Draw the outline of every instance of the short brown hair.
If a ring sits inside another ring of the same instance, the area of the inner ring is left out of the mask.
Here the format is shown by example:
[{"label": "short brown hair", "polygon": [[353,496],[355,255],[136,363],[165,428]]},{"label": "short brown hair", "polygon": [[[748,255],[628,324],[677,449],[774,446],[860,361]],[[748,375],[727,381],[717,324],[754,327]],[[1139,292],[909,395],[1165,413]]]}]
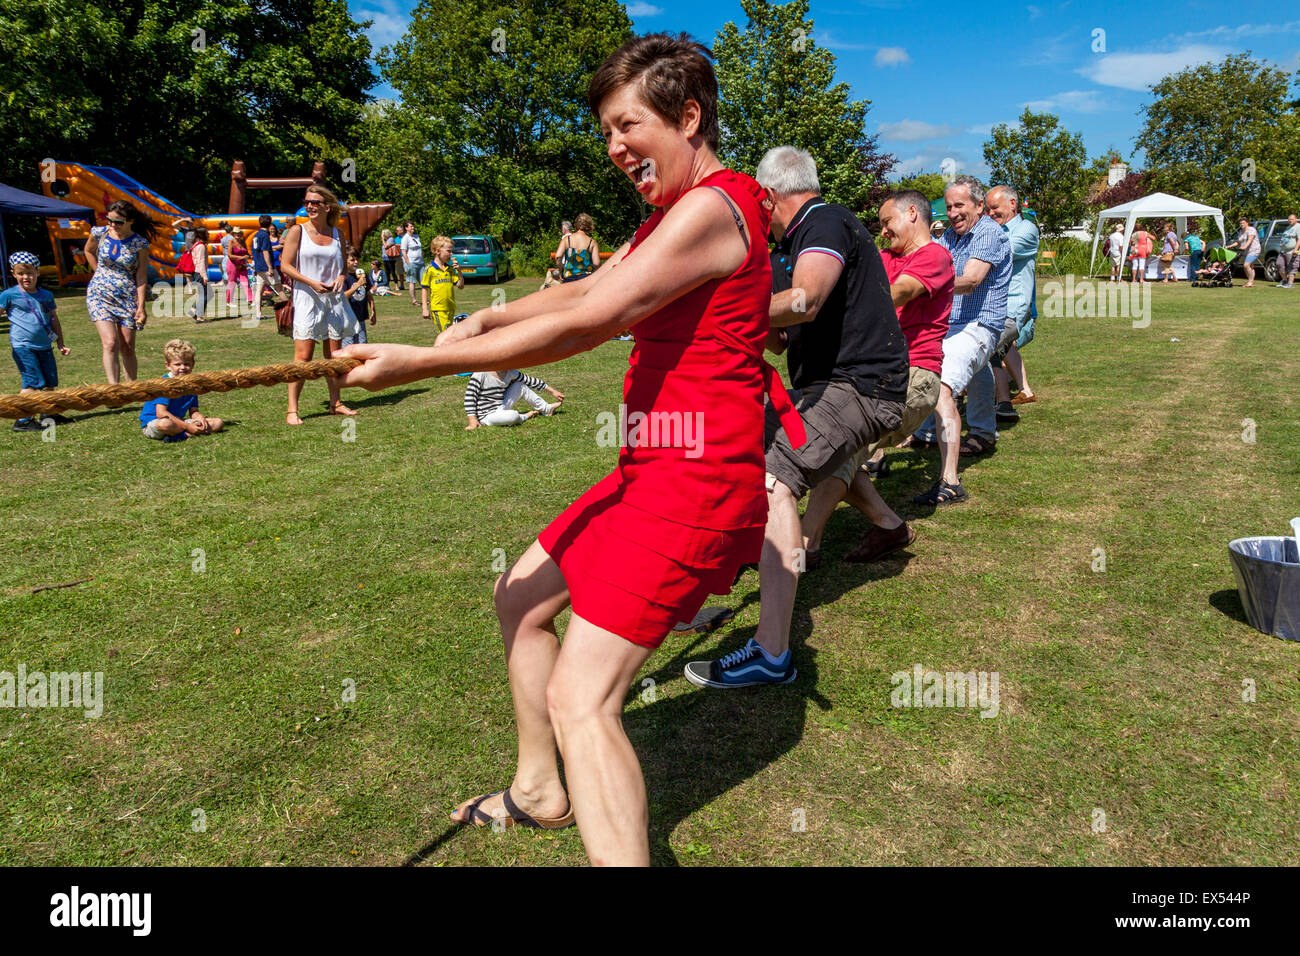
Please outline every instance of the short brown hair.
[{"label": "short brown hair", "polygon": [[585,213],[581,213],[576,216],[574,222],[575,231],[585,232],[590,235],[594,230],[594,222],[591,216]]},{"label": "short brown hair", "polygon": [[681,123],[687,101],[694,99],[700,106],[699,132],[712,150],[718,150],[719,134],[717,111],[718,89],[709,49],[684,33],[675,37],[667,34],[652,34],[631,39],[606,59],[593,75],[588,89],[588,105],[598,115],[601,102],[614,91],[629,83],[637,83],[642,99],[660,115],[675,123]]},{"label": "short brown hair", "polygon": [[177,338],[169,341],[163,346],[164,358],[166,363],[179,359],[188,361],[192,366],[196,355],[196,349],[190,342]]}]

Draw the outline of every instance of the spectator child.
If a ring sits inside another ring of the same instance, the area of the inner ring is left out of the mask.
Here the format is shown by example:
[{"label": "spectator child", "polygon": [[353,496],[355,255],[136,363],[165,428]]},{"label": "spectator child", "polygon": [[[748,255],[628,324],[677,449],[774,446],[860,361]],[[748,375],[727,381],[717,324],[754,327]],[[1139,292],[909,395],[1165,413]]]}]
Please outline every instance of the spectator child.
[{"label": "spectator child", "polygon": [[[514,369],[493,371],[474,372],[467,385],[464,400],[464,408],[468,418],[467,430],[473,430],[482,426],[515,426],[539,414],[550,416],[558,409],[564,398],[562,394],[540,379],[525,375]],[[522,398],[535,409],[522,415],[513,409]],[[557,400],[552,404],[547,403],[535,390],[547,390]]]},{"label": "spectator child", "polygon": [[[62,355],[68,355],[70,351],[65,345],[54,299],[50,291],[38,288],[39,258],[30,252],[15,252],[10,256],[9,263],[17,284],[0,293],[0,310],[7,314],[10,325],[10,339],[12,355],[21,377],[21,393],[31,393],[58,387],[57,369],[51,346],[52,338]],[[16,420],[13,431],[41,431],[48,422],[29,417]],[[59,425],[70,420],[58,414],[46,417]]]},{"label": "spectator child", "polygon": [[449,237],[440,235],[436,237],[430,245],[432,259],[419,281],[421,286],[422,317],[433,321],[439,333],[450,327],[456,310],[455,290],[464,287],[465,281],[452,254],[453,244]]},{"label": "spectator child", "polygon": [[[146,401],[139,415],[143,437],[170,442],[184,441],[191,436],[210,435],[222,430],[224,423],[220,418],[208,418],[198,411],[198,395],[186,395],[170,399],[162,397]],[[196,352],[193,345],[186,340],[172,339],[163,346],[166,377],[189,375],[194,369]]]},{"label": "spectator child", "polygon": [[372,326],[376,321],[375,303],[372,294],[372,280],[360,266],[359,254],[355,249],[349,249],[346,258],[346,275],[348,284],[345,288],[344,295],[357,321],[358,328],[355,336],[345,336],[342,340],[342,346],[368,343],[365,325],[368,317]]}]

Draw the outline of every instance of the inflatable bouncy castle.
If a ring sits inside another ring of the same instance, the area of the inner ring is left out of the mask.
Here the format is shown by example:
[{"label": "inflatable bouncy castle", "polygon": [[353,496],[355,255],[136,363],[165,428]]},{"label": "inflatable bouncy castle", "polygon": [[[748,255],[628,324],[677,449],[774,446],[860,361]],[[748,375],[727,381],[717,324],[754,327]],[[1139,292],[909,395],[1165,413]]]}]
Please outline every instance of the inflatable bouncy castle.
[{"label": "inflatable bouncy castle", "polygon": [[[48,196],[89,207],[96,213],[96,225],[105,225],[105,209],[113,202],[122,198],[142,211],[155,224],[155,237],[150,249],[149,282],[172,279],[182,252],[182,234],[172,223],[185,217],[209,231],[209,278],[215,282],[224,276],[224,259],[219,243],[225,222],[240,230],[247,243],[257,229],[261,212],[245,212],[246,189],[304,190],[314,182],[324,182],[324,163],[315,162],[311,176],[292,178],[249,178],[242,160],[232,164],[230,198],[227,213],[202,215],[191,214],[118,169],[70,162],[41,163],[42,190]],[[92,227],[86,220],[50,219],[48,223],[59,286],[89,282],[90,273],[83,249]],[[345,204],[339,228],[350,244],[359,248],[366,237],[391,210],[391,203]],[[301,206],[294,212],[267,213],[282,233],[295,223],[307,218]]]}]

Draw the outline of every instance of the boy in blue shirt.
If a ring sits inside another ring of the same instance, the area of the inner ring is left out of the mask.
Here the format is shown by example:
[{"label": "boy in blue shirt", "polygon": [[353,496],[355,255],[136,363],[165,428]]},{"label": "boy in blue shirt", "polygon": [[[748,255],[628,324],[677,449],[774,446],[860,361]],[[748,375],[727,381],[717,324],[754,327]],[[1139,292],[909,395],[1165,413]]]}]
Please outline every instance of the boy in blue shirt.
[{"label": "boy in blue shirt", "polygon": [[[51,339],[57,342],[60,353],[66,356],[71,351],[65,345],[52,293],[36,286],[39,276],[39,258],[30,252],[16,252],[8,259],[17,285],[0,292],[0,310],[7,314],[10,324],[10,340],[13,359],[20,372],[22,394],[58,387],[57,369],[51,346]],[[31,417],[19,419],[13,426],[13,431],[41,431],[51,420],[58,424],[67,424],[70,420],[60,415],[51,415],[39,420]]]},{"label": "boy in blue shirt", "polygon": [[[197,410],[198,395],[186,395],[169,399],[161,397],[147,401],[140,412],[139,419],[144,437],[167,442],[183,441],[192,435],[198,436],[214,434],[223,428],[224,422],[218,418],[207,418]],[[196,353],[193,345],[186,340],[172,339],[163,348],[168,377],[187,375],[193,371]]]}]

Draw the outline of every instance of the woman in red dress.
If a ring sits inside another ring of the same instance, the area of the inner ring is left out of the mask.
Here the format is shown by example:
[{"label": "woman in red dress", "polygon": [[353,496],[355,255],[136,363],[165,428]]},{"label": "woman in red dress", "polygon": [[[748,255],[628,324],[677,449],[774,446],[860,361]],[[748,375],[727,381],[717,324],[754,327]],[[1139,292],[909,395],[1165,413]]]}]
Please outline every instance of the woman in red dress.
[{"label": "woman in red dress", "polygon": [[[495,602],[502,630],[519,737],[517,770],[509,788],[466,801],[451,816],[457,822],[487,825],[494,820],[553,829],[576,821],[593,864],[648,864],[648,814],[640,765],[620,722],[623,700],[638,670],[678,620],[690,620],[710,593],[727,593],[740,565],[758,560],[766,521],[763,443],[764,395],[770,392],[800,444],[803,433],[775,374],[762,359],[771,286],[766,240],[769,224],[764,192],[752,179],[724,168],[717,158],[717,86],[706,48],[683,37],[654,35],[632,39],[596,70],[588,96],[607,141],[607,153],[656,211],[605,267],[584,279],[540,291],[500,308],[483,310],[442,333],[433,349],[394,345],[353,346],[340,353],[367,359],[340,382],[375,390],[431,376],[486,368],[533,367],[591,349],[628,330],[635,340],[624,385],[626,435],[616,469],[562,513],[496,583]],[[561,646],[554,619],[569,604],[574,610]],[[556,749],[564,756],[568,793],[560,781]]]}]

